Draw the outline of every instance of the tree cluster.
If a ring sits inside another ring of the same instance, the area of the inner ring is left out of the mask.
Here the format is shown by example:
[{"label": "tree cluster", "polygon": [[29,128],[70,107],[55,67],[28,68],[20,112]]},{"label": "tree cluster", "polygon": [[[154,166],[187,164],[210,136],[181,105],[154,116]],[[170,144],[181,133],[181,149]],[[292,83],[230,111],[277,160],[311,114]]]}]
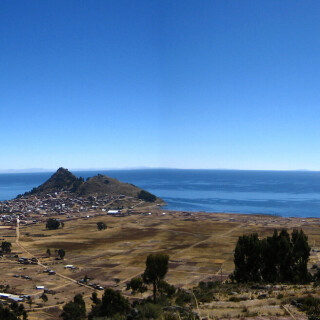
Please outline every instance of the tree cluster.
[{"label": "tree cluster", "polygon": [[24,308],[23,304],[18,304],[17,302],[13,302],[8,306],[10,307],[4,307],[1,303],[0,306],[0,320],[27,320],[28,318],[27,313]]},{"label": "tree cluster", "polygon": [[272,236],[260,240],[257,234],[245,235],[239,237],[234,254],[234,259],[235,269],[230,279],[240,282],[264,282],[275,283],[279,282],[286,283],[307,283],[312,279],[307,269],[307,265],[310,254],[310,248],[308,244],[308,238],[303,231],[294,230],[291,235],[284,229],[279,232],[275,230]]},{"label": "tree cluster", "polygon": [[142,190],[138,193],[138,199],[139,199],[143,200],[147,202],[155,202],[156,200],[156,196],[146,191]]},{"label": "tree cluster", "polygon": [[[66,252],[65,250],[60,248],[61,249],[55,249],[54,253],[55,252],[58,255],[61,260],[64,259]],[[50,248],[47,248],[46,253],[49,257],[51,256],[51,252]]]}]

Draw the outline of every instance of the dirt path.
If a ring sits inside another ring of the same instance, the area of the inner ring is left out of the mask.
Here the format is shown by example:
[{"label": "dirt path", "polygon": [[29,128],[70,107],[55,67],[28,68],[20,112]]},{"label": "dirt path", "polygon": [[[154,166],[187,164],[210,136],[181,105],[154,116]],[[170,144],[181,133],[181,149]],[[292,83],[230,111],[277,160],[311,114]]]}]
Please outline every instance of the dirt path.
[{"label": "dirt path", "polygon": [[234,230],[238,229],[243,226],[244,226],[244,224],[240,224],[235,227],[221,234],[209,236],[209,237],[205,239],[195,243],[181,250],[177,253],[177,256],[184,252],[197,246],[198,245],[208,241],[214,238],[219,238],[224,237],[229,234],[233,232]]},{"label": "dirt path", "polygon": [[[34,257],[35,256],[22,245],[21,244],[19,240],[20,238],[20,223],[19,219],[17,219],[16,236],[16,245],[24,251],[30,258]],[[60,277],[78,285],[79,285],[77,281],[60,273],[57,273],[56,271],[56,275]],[[45,269],[49,268],[48,267],[41,263],[39,259],[37,264]],[[95,291],[95,289],[87,285],[83,284],[80,285],[83,287],[85,287],[93,291]]]}]

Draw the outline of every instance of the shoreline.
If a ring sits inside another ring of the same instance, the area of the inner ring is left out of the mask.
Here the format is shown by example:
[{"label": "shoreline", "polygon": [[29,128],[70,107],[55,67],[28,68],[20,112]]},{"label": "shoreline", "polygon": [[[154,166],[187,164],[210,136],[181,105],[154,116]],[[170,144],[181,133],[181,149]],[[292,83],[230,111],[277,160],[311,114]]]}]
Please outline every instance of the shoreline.
[{"label": "shoreline", "polygon": [[[320,175],[315,172],[294,171],[290,172],[284,171],[274,172],[270,171],[240,170],[200,170],[154,169],[145,170],[141,169],[130,170],[109,170],[76,171],[74,176],[82,176],[86,179],[98,173],[110,175],[119,180],[133,184],[164,199],[168,203],[162,210],[196,212],[203,211],[209,213],[243,214],[277,216],[293,218],[320,218],[319,202],[320,204]],[[0,198],[6,201],[14,199],[17,195],[30,190],[50,177],[51,173],[47,172],[39,172],[35,173],[20,173],[3,176],[0,182]]]},{"label": "shoreline", "polygon": [[168,212],[179,212],[184,213],[199,214],[220,215],[232,215],[239,216],[237,215],[244,216],[253,216],[270,217],[288,219],[300,219],[304,220],[309,219],[320,219],[320,214],[319,217],[305,216],[283,216],[279,214],[259,213],[255,213],[235,212],[223,212],[203,211],[197,211],[179,210],[169,209],[162,207],[161,208],[162,210]]},{"label": "shoreline", "polygon": [[276,215],[261,213],[242,213],[222,212],[215,212],[195,211],[188,211],[164,209],[161,211],[167,212],[173,214],[179,214],[177,213],[185,214],[183,213],[200,215],[221,216],[225,215],[226,216],[245,217],[249,217],[270,218],[278,219],[303,220],[310,220],[314,219],[316,220],[320,220],[320,217],[302,217],[292,216],[288,217],[286,216]]}]

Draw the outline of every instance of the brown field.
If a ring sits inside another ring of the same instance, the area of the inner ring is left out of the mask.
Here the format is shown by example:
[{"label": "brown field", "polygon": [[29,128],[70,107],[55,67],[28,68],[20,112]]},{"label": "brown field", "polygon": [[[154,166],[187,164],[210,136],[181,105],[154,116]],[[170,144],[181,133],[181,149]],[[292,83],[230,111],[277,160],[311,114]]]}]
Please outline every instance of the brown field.
[{"label": "brown field", "polygon": [[[126,291],[126,282],[144,271],[146,256],[151,253],[164,252],[170,255],[169,271],[166,280],[177,287],[192,288],[202,281],[220,279],[222,270],[222,278],[226,279],[233,269],[233,250],[239,236],[245,233],[258,232],[260,236],[270,235],[274,229],[286,228],[290,230],[301,227],[309,235],[309,243],[312,248],[310,266],[319,262],[320,246],[320,219],[283,218],[271,216],[196,213],[168,212],[163,216],[161,211],[153,211],[152,215],[134,215],[123,217],[99,216],[86,219],[82,218],[65,221],[65,228],[53,231],[46,230],[44,221],[28,226],[20,226],[20,236],[17,244],[16,228],[0,228],[0,239],[4,239],[13,243],[12,254],[17,254],[21,257],[37,257],[42,265],[21,265],[12,257],[5,257],[0,260],[1,270],[0,285],[9,285],[12,293],[33,295],[33,301],[29,319],[57,319],[63,304],[72,299],[76,293],[84,293],[89,309],[90,297],[93,291],[91,287],[81,286],[75,282],[87,275],[93,282],[105,287],[109,286],[121,291],[130,297],[130,292]],[[225,300],[201,305],[201,313],[210,317],[235,317],[246,306],[255,314],[255,310],[260,310],[259,314],[278,317],[288,314],[279,303],[274,303],[275,297],[270,297],[271,301],[249,300],[236,304]],[[42,292],[35,289],[36,284],[57,292],[53,295],[48,294],[49,301],[44,304],[39,297]],[[55,249],[63,248],[67,252],[64,261],[56,260]],[[109,227],[105,230],[99,232],[96,225],[97,221],[102,221]],[[66,264],[71,264],[79,268],[74,271],[63,269]],[[54,270],[57,275],[49,275],[42,271],[47,267]],[[28,275],[32,280],[12,277],[16,275]],[[296,318],[305,318],[296,310],[292,310]],[[51,248],[52,256],[48,257],[46,253],[47,248]],[[306,286],[300,290],[309,290]]]}]

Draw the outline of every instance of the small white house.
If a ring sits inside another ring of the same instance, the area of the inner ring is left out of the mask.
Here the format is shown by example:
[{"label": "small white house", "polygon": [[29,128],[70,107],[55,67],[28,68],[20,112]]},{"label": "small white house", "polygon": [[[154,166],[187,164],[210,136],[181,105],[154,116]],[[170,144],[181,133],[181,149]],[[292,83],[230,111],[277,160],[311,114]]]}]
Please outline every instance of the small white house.
[{"label": "small white house", "polygon": [[65,265],[64,268],[67,269],[73,269],[76,268],[72,265]]},{"label": "small white house", "polygon": [[44,290],[46,288],[43,286],[36,286],[36,289],[39,290]]},{"label": "small white house", "polygon": [[120,212],[120,210],[108,210],[107,214],[114,215],[115,214],[119,214]]},{"label": "small white house", "polygon": [[24,300],[17,295],[10,294],[4,293],[0,293],[0,299],[11,300],[16,302],[20,302]]}]

